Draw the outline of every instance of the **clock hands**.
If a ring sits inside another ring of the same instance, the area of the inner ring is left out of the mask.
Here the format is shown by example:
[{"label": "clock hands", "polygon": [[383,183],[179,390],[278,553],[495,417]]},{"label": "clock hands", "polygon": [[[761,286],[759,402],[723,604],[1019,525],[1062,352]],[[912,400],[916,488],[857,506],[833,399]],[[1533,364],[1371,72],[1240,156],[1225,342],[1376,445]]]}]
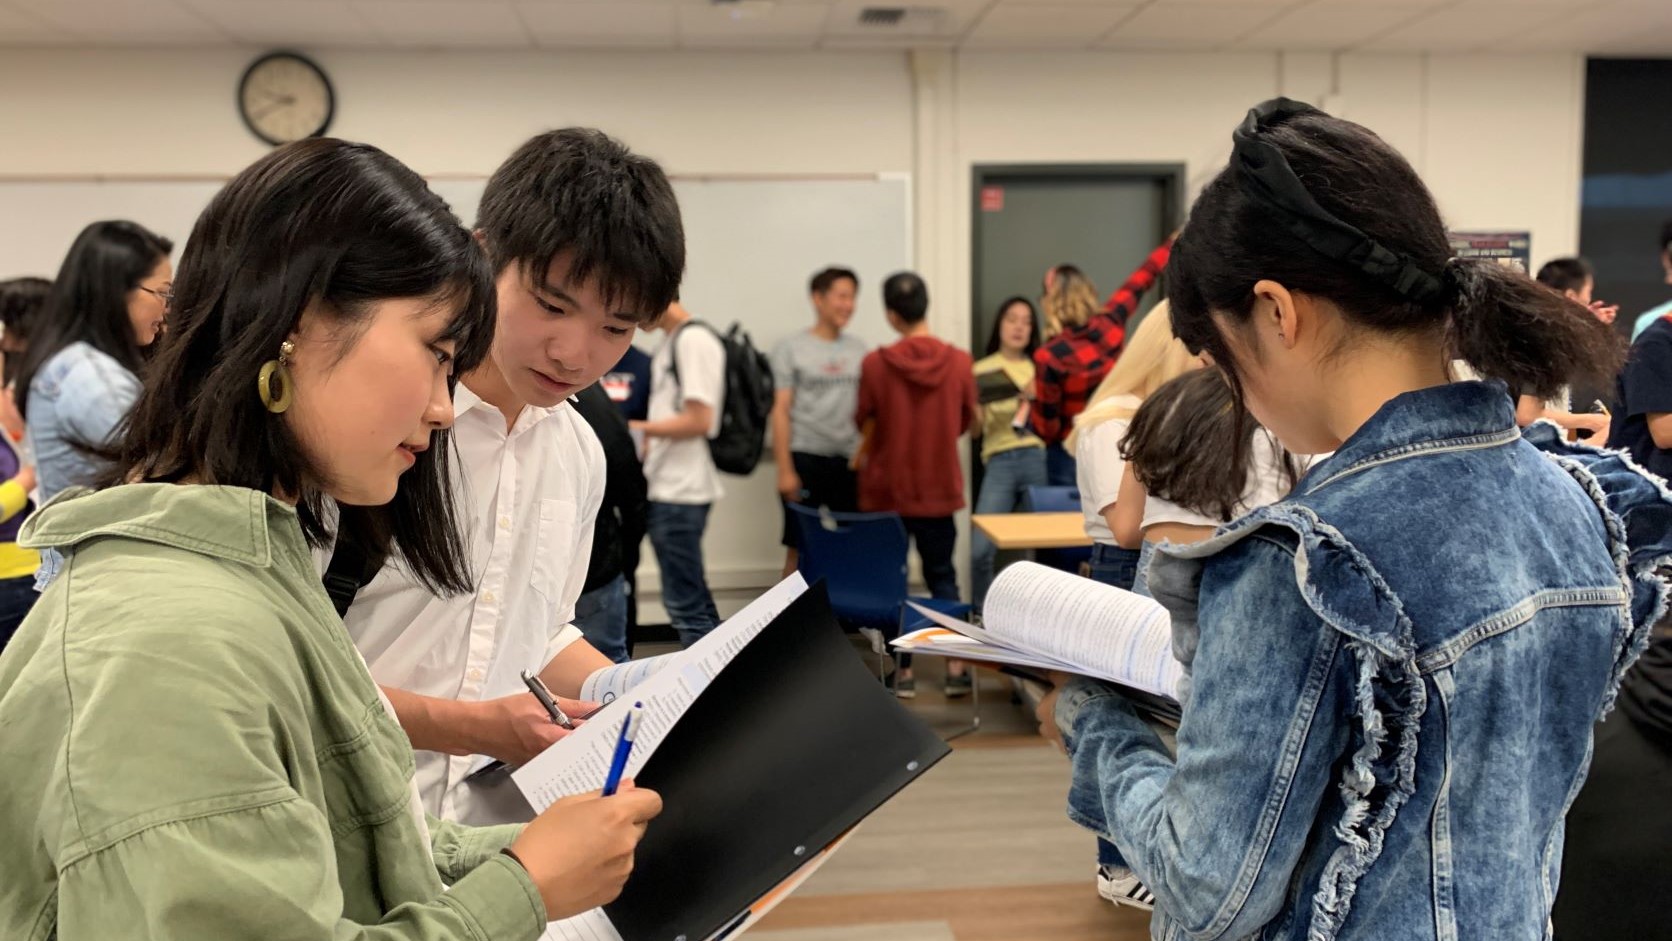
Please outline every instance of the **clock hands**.
[{"label": "clock hands", "polygon": [[268,92],[262,92],[263,96],[267,98],[271,103],[263,107],[250,112],[251,119],[259,119],[279,108],[291,106],[296,103],[295,97],[291,95],[276,96]]}]

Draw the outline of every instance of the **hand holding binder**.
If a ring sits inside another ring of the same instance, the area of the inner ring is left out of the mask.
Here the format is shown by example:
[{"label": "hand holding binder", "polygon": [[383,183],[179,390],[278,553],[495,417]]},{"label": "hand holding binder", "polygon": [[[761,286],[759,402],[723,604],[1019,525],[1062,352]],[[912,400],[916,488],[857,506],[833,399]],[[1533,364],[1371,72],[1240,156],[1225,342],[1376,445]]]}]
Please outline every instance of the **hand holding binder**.
[{"label": "hand holding binder", "polygon": [[[794,575],[632,689],[633,700],[645,706],[626,773],[663,796],[665,812],[648,828],[620,897],[599,909],[549,927],[548,940],[701,941],[745,923],[764,908],[758,903],[795,878],[860,821],[947,754],[949,748],[885,689],[854,653],[836,621],[822,583],[810,589]],[[531,803],[538,808],[605,780],[626,707],[619,701],[512,776]]]}]

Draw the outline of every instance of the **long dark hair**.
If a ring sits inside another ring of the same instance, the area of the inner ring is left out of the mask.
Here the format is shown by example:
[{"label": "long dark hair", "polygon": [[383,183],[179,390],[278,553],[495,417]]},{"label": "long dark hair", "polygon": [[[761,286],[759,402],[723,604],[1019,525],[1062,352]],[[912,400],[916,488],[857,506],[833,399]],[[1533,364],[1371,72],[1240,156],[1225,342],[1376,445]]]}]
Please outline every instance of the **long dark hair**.
[{"label": "long dark hair", "polygon": [[[1228,523],[1238,511],[1248,486],[1255,434],[1269,434],[1247,414],[1225,375],[1214,369],[1197,369],[1163,384],[1138,407],[1119,450],[1148,494],[1187,509]],[[1300,479],[1296,459],[1273,440],[1286,492]]]},{"label": "long dark hair", "polygon": [[1544,288],[1521,271],[1490,260],[1454,258],[1438,208],[1414,169],[1397,151],[1367,129],[1285,98],[1256,107],[1236,132],[1232,164],[1204,188],[1171,255],[1169,290],[1175,334],[1195,352],[1207,350],[1240,393],[1236,360],[1212,315],[1219,314],[1240,328],[1252,313],[1254,284],[1268,278],[1291,290],[1330,300],[1353,326],[1385,335],[1429,333],[1444,338],[1453,356],[1527,394],[1548,397],[1573,380],[1612,381],[1624,350],[1610,329],[1578,304]]},{"label": "long dark hair", "polygon": [[[228,182],[198,219],[181,260],[171,330],[131,415],[105,486],[132,480],[218,484],[297,494],[300,525],[312,545],[329,540],[329,507],[318,469],[309,462],[285,417],[268,413],[258,395],[256,378],[309,308],[342,324],[343,352],[351,347],[376,301],[398,298],[432,298],[456,312],[443,338],[456,341],[456,375],[482,362],[491,343],[496,308],[492,272],[481,249],[441,199],[412,171],[375,147],[321,137],[279,147]],[[396,554],[419,583],[436,592],[462,593],[473,588],[449,478],[449,434],[439,431],[401,481],[393,501],[385,507],[341,507],[337,536],[354,542],[371,558]]]},{"label": "long dark hair", "polygon": [[28,388],[39,368],[64,348],[81,341],[111,357],[137,376],[142,370],[145,361],[129,316],[127,296],[172,252],[173,242],[129,220],[108,220],[89,224],[79,233],[65,257],[40,316],[41,325],[20,362],[16,387],[17,406],[27,419]]},{"label": "long dark hair", "polygon": [[986,347],[986,355],[991,355],[1000,351],[1001,344],[1002,323],[1007,312],[1014,304],[1024,304],[1029,311],[1030,329],[1025,354],[1030,360],[1040,344],[1040,324],[1037,309],[1031,301],[1021,296],[1012,296],[999,305]]},{"label": "long dark hair", "polygon": [[9,352],[3,354],[3,364],[0,368],[0,381],[9,386],[16,376],[18,363],[22,358],[31,338],[38,330],[40,315],[52,288],[52,281],[37,277],[17,277],[0,282],[0,325],[8,345],[17,348],[16,356]]}]

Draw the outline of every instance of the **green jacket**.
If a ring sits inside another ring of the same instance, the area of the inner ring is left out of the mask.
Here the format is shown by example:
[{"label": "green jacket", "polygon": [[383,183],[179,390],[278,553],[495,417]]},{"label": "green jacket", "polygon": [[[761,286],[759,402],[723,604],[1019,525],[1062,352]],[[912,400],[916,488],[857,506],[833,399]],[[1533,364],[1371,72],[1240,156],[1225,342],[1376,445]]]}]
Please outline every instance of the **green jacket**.
[{"label": "green jacket", "polygon": [[292,508],[256,491],[224,487],[147,484],[63,495],[35,514],[18,540],[27,546],[64,548],[69,559],[0,659],[0,936],[9,941],[307,939],[534,940],[545,929],[545,907],[524,870],[500,852],[517,828],[473,829],[432,820],[430,845],[411,802],[412,751],[330,606]]}]

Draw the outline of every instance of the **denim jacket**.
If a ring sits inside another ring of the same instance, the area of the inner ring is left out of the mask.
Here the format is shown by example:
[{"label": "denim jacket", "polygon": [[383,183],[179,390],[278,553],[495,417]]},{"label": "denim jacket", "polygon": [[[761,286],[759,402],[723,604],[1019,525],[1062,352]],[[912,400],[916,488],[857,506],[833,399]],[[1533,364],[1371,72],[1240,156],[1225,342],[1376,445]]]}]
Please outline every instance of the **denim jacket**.
[{"label": "denim jacket", "polygon": [[1232,522],[1206,543],[1166,549],[1151,574],[1176,621],[1196,626],[1192,699],[1178,731],[1176,760],[1118,691],[1083,679],[1066,688],[1055,713],[1073,763],[1069,816],[1116,843],[1158,900],[1151,933],[1156,939],[1449,939],[1545,937],[1559,870],[1564,817],[1589,764],[1592,725],[1610,706],[1619,680],[1665,605],[1665,589],[1652,570],[1672,553],[1672,495],[1621,455],[1562,444],[1542,426],[1522,437],[1503,386],[1472,381],[1410,393],[1390,401],[1335,454],[1312,468],[1289,498]]},{"label": "denim jacket", "polygon": [[[39,501],[43,504],[67,487],[90,485],[101,469],[95,460],[78,449],[75,443],[104,444],[131,409],[141,390],[139,379],[114,358],[82,341],[67,346],[42,364],[30,383],[26,418],[28,433],[36,463]],[[57,572],[62,560],[56,551],[44,552],[36,586],[44,587]]]}]

